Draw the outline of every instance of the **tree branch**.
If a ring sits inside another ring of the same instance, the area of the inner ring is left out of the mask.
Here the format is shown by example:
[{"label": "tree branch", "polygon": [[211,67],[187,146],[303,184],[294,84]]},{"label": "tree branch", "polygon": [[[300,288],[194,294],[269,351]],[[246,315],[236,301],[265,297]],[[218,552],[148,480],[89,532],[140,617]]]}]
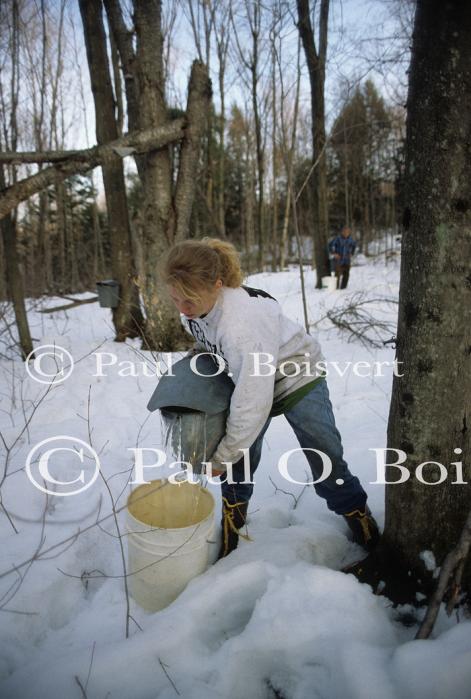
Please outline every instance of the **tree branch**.
[{"label": "tree branch", "polygon": [[187,126],[181,148],[179,169],[175,195],[175,205],[177,216],[175,235],[175,240],[181,240],[187,237],[195,190],[195,182],[198,166],[198,158],[201,140],[206,124],[206,117],[211,107],[212,88],[206,65],[198,61],[193,61],[189,85],[188,103],[186,112]]},{"label": "tree branch", "polygon": [[464,563],[469,553],[471,545],[471,510],[470,510],[458,542],[454,548],[446,557],[442,566],[437,586],[431,600],[425,616],[417,633],[414,639],[425,639],[429,637],[434,625],[445,593],[449,584],[451,576],[453,576],[452,585],[452,595],[449,603],[447,606],[447,612],[450,615],[457,598],[461,585],[461,579]]},{"label": "tree branch", "polygon": [[[117,156],[121,157],[158,149],[184,137],[185,119],[176,119],[159,127],[137,132],[129,133],[113,142],[81,151],[74,151],[75,155],[71,159],[66,156],[66,150],[63,154],[65,158],[51,166],[0,191],[0,219],[5,217],[11,210],[34,194],[56,182],[63,180],[72,175],[84,173],[96,167],[115,160]],[[12,160],[22,155],[18,153],[9,153],[2,156],[10,155]],[[21,162],[31,162],[31,160],[21,160]]]}]

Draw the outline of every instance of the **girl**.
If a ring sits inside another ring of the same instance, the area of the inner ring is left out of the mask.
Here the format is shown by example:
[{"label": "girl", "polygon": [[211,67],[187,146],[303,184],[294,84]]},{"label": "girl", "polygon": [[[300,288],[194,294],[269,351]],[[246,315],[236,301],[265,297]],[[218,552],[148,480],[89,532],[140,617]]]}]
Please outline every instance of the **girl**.
[{"label": "girl", "polygon": [[[225,556],[237,547],[240,528],[245,524],[248,504],[253,491],[253,475],[260,461],[263,437],[273,416],[284,414],[305,453],[315,481],[324,474],[324,454],[330,459],[332,466],[331,474],[313,485],[317,494],[324,498],[329,509],[344,516],[353,534],[353,540],[370,552],[376,545],[379,537],[377,525],[366,503],[367,495],[356,476],[351,474],[344,459],[340,434],[336,428],[325,377],[316,372],[316,364],[323,361],[319,343],[300,326],[284,315],[278,302],[265,291],[244,285],[237,251],[231,243],[214,238],[186,240],[173,246],[165,259],[163,275],[170,296],[180,312],[183,325],[197,342],[191,353],[201,351],[217,354],[224,360],[226,370],[235,385],[231,399],[225,434],[211,458],[213,475],[225,476],[226,467],[223,462],[232,462],[232,483],[221,480],[223,509],[222,518],[222,540],[219,558]],[[244,474],[243,448],[249,449],[250,480]]]}]

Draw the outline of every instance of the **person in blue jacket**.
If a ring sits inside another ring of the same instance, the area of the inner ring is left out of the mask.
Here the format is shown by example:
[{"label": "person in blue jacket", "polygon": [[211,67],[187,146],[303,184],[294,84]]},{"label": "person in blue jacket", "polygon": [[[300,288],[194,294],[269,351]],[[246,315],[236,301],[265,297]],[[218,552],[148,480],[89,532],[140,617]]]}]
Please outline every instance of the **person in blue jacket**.
[{"label": "person in blue jacket", "polygon": [[337,288],[345,289],[348,284],[351,260],[356,248],[356,243],[351,236],[351,230],[348,226],[344,226],[340,235],[336,236],[329,244],[329,250],[334,258],[335,271],[337,279]]}]

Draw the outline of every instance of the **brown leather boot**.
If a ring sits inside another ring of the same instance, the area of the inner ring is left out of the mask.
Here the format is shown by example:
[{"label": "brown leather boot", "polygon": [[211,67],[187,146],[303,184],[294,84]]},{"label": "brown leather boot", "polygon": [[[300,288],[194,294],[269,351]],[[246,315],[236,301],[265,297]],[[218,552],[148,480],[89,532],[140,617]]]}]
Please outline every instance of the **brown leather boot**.
[{"label": "brown leather boot", "polygon": [[380,537],[378,526],[368,506],[366,504],[364,510],[357,509],[343,515],[353,535],[353,541],[363,547],[366,551],[371,552],[375,548],[379,541]]},{"label": "brown leather boot", "polygon": [[239,536],[243,536],[243,538],[249,539],[248,534],[240,534],[239,530],[245,525],[247,516],[248,502],[237,502],[233,504],[229,503],[227,499],[223,498],[222,518],[221,522],[222,530],[222,539],[220,549],[218,555],[217,560],[228,555],[238,546]]}]

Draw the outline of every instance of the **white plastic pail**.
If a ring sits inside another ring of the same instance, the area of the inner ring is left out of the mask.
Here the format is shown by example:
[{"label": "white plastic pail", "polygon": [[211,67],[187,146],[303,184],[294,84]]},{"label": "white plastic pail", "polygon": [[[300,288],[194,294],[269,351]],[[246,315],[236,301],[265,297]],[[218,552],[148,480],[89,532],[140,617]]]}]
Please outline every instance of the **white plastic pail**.
[{"label": "white plastic pail", "polygon": [[184,482],[174,484],[166,480],[155,480],[137,487],[130,495],[127,504],[128,560],[129,590],[135,601],[146,610],[156,611],[167,606],[181,593],[191,579],[205,571],[208,564],[209,540],[214,528],[214,514],[215,502],[211,493],[201,485]]},{"label": "white plastic pail", "polygon": [[337,288],[337,278],[334,276],[326,276],[322,277],[322,288],[326,288],[328,292],[329,291],[335,291]]}]

